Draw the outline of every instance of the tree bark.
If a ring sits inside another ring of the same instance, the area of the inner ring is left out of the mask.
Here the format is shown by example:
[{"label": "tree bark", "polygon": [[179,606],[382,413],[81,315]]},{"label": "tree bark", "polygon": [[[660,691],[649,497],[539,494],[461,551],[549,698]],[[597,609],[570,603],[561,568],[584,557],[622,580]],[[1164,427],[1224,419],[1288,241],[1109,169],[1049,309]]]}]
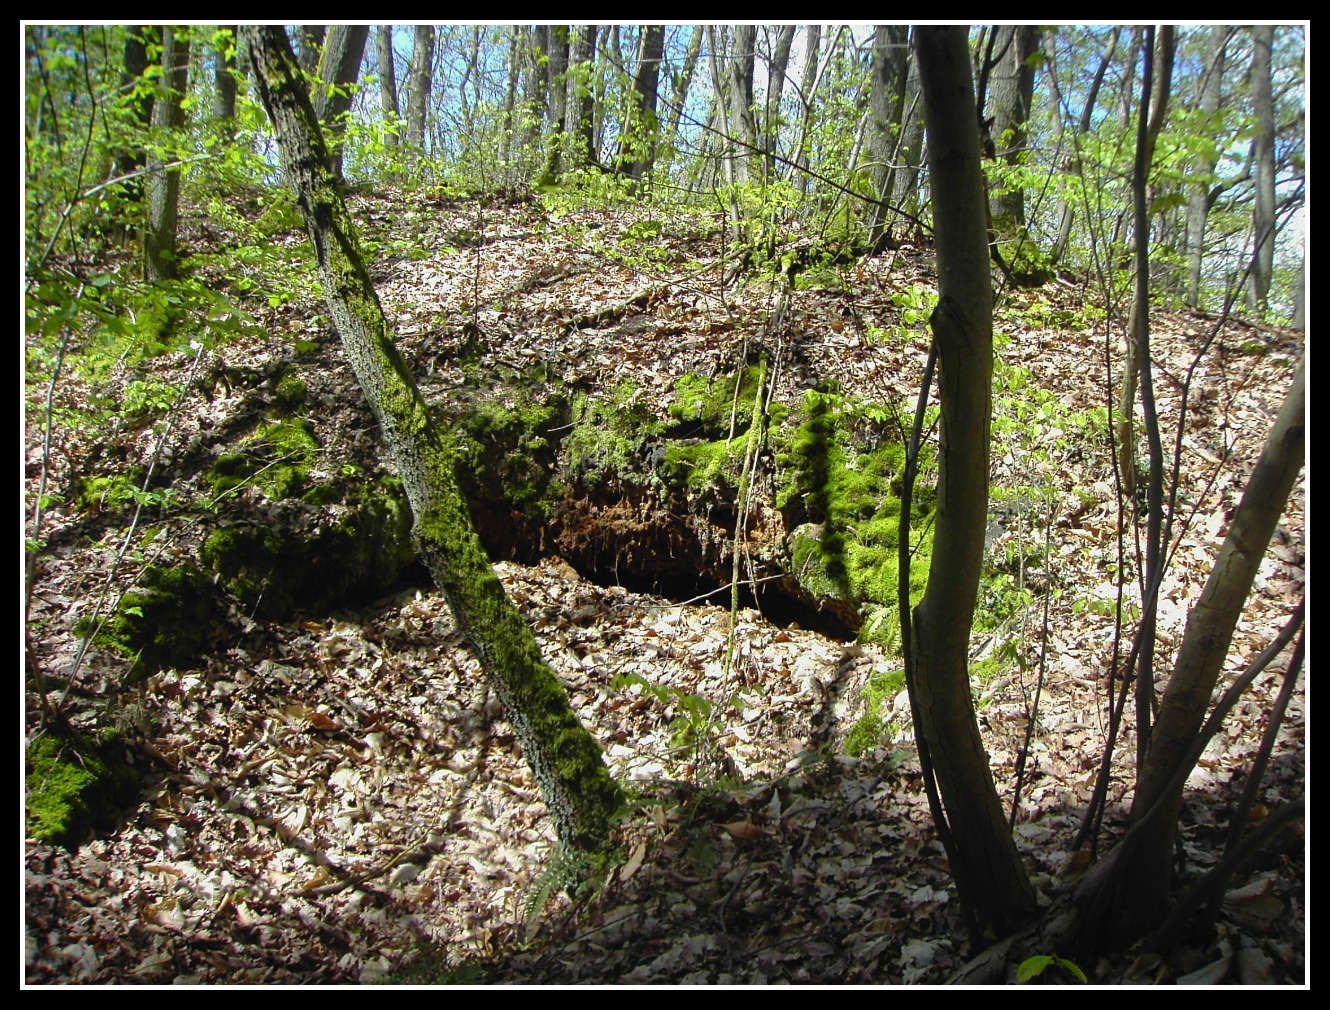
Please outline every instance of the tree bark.
[{"label": "tree bark", "polygon": [[376,30],[376,60],[379,79],[381,110],[385,124],[384,139],[387,144],[396,145],[398,137],[396,124],[400,118],[400,106],[396,78],[396,72],[392,25],[379,25]]},{"label": "tree bark", "polygon": [[432,86],[435,34],[433,25],[416,25],[414,32],[414,42],[408,78],[408,89],[406,119],[406,137],[410,150],[409,157],[413,162],[423,154],[425,147],[426,115]]},{"label": "tree bark", "polygon": [[768,179],[775,179],[777,175],[777,150],[782,119],[781,109],[794,36],[797,25],[788,25],[780,28],[771,60],[766,99],[766,109],[763,126],[764,147],[766,151]]},{"label": "tree bark", "polygon": [[564,167],[564,150],[567,140],[567,85],[569,53],[569,30],[567,25],[550,25],[547,30],[547,50],[548,64],[546,75],[548,98],[546,105],[547,115],[547,128],[545,132],[546,152],[538,182],[551,185],[561,177]]},{"label": "tree bark", "polygon": [[919,178],[923,163],[924,133],[922,94],[916,58],[911,47],[907,57],[909,61],[905,87],[905,103],[903,108],[901,129],[895,159],[893,202],[897,209],[917,219],[921,206]]},{"label": "tree bark", "polygon": [[1255,188],[1252,218],[1254,248],[1247,295],[1247,307],[1253,311],[1266,309],[1272,284],[1276,218],[1275,179],[1275,139],[1276,129],[1271,74],[1271,54],[1274,28],[1269,25],[1257,25],[1252,27],[1253,49],[1251,72],[1253,111],[1258,131],[1252,146],[1255,177]]},{"label": "tree bark", "polygon": [[888,232],[896,216],[887,206],[894,196],[894,181],[896,154],[899,144],[906,93],[908,30],[902,26],[880,26],[875,26],[869,109],[867,148],[869,154],[874,202],[869,219],[869,243],[875,250],[889,238]]},{"label": "tree bark", "polygon": [[[1208,213],[1212,204],[1209,196],[1218,159],[1217,147],[1213,152],[1199,156],[1196,177],[1190,186],[1186,211],[1185,248],[1187,275],[1184,294],[1186,304],[1192,308],[1200,308],[1202,270]],[[1199,110],[1207,124],[1212,123],[1221,106],[1222,82],[1226,56],[1226,47],[1230,29],[1225,26],[1215,25],[1208,28],[1208,53],[1200,87]]]},{"label": "tree bark", "polygon": [[598,34],[597,25],[584,25],[577,28],[572,43],[568,76],[568,108],[570,112],[569,136],[569,168],[579,168],[598,163],[594,132],[595,109],[594,67]]},{"label": "tree bark", "polygon": [[930,753],[955,846],[953,873],[981,926],[1003,931],[1034,916],[1036,900],[1003,814],[977,723],[968,676],[968,640],[976,601],[987,515],[992,373],[992,296],[980,147],[965,27],[915,27],[916,49],[924,95],[939,280],[939,303],[931,319],[940,365],[939,392],[941,408],[938,497],[933,553],[927,589],[914,614],[912,644],[919,708],[914,717]]},{"label": "tree bark", "polygon": [[820,72],[821,62],[819,58],[821,37],[821,25],[808,25],[804,50],[804,69],[801,81],[799,97],[802,111],[798,142],[794,148],[791,159],[797,173],[794,180],[800,194],[806,194],[810,178],[808,167],[808,138],[814,114],[816,90],[821,76]]},{"label": "tree bark", "polygon": [[1225,540],[1199,600],[1189,614],[1182,642],[1160,706],[1132,804],[1133,821],[1141,820],[1161,799],[1169,809],[1153,820],[1151,829],[1135,848],[1119,904],[1119,932],[1132,938],[1161,921],[1168,908],[1175,832],[1185,779],[1172,794],[1165,792],[1203,722],[1238,621],[1267,548],[1305,458],[1305,401],[1304,368],[1300,361],[1285,400],[1250,477]]},{"label": "tree bark", "polygon": [[277,136],[285,178],[294,191],[314,249],[324,295],[349,360],[379,422],[413,511],[413,541],[446,599],[504,708],[548,807],[562,844],[591,852],[606,845],[612,817],[621,803],[621,793],[607,772],[600,749],[575,716],[561,682],[541,657],[530,628],[504,591],[482,546],[456,478],[454,453],[448,437],[435,424],[396,345],[364,263],[363,256],[285,34],[279,26],[243,28],[254,56],[256,82]]},{"label": "tree bark", "polygon": [[628,126],[620,145],[620,163],[625,174],[635,180],[640,180],[650,174],[654,165],[656,145],[659,139],[658,100],[660,66],[664,50],[664,27],[660,25],[643,25],[630,98],[631,111]]},{"label": "tree bark", "polygon": [[517,105],[517,93],[522,67],[522,40],[524,31],[520,26],[510,25],[508,30],[509,49],[507,65],[507,78],[501,114],[500,163],[504,166],[505,176],[509,174],[512,155],[512,145],[515,128],[514,118]]},{"label": "tree bark", "polygon": [[333,25],[328,29],[318,68],[319,87],[314,102],[315,111],[326,132],[335,170],[340,177],[342,171],[343,155],[341,139],[345,131],[345,117],[350,111],[353,94],[368,37],[368,25]]},{"label": "tree bark", "polygon": [[[148,49],[160,42],[160,28],[152,26],[130,25],[125,29],[124,60],[120,81],[122,93],[141,136],[146,136],[152,124],[155,99],[154,90],[145,84],[145,75],[149,62]],[[146,166],[146,152],[140,141],[117,149],[113,154],[116,176],[130,176]],[[141,174],[127,179],[124,184],[128,217],[135,221],[134,229],[126,228],[124,237],[127,238],[142,220],[144,182]]]},{"label": "tree bark", "polygon": [[298,28],[299,46],[299,67],[306,75],[313,77],[316,73],[327,28],[325,25],[302,25]]},{"label": "tree bark", "polygon": [[[176,259],[180,174],[179,168],[165,168],[166,162],[178,160],[174,153],[157,157],[151,165],[148,198],[148,220],[144,235],[145,277],[151,281],[174,279],[179,274]],[[188,89],[189,43],[184,28],[162,28],[162,85],[154,104],[154,125],[170,136],[184,127],[185,119],[182,101]]]},{"label": "tree bark", "polygon": [[[1023,163],[1027,137],[1026,125],[1030,116],[1034,92],[1035,70],[1032,61],[1039,44],[1039,28],[1033,25],[994,26],[994,45],[998,58],[991,80],[989,110],[992,123],[993,156],[1014,168]],[[1003,185],[995,191],[991,200],[993,227],[1002,242],[1021,242],[1026,240],[1026,222],[1023,187],[1019,185]]]},{"label": "tree bark", "polygon": [[734,181],[740,185],[752,176],[751,168],[758,150],[757,131],[753,112],[756,27],[750,23],[735,26],[730,60],[727,64],[726,83],[726,101],[729,117],[729,137],[727,145],[732,152]]},{"label": "tree bark", "polygon": [[539,150],[548,107],[549,45],[549,26],[537,25],[531,27],[526,52],[524,92],[525,117],[523,127],[523,145],[526,156],[533,160]]},{"label": "tree bark", "polygon": [[213,115],[228,137],[233,134],[237,86],[236,76],[237,70],[236,51],[238,43],[235,25],[222,25],[216,38],[214,72],[214,98]]}]

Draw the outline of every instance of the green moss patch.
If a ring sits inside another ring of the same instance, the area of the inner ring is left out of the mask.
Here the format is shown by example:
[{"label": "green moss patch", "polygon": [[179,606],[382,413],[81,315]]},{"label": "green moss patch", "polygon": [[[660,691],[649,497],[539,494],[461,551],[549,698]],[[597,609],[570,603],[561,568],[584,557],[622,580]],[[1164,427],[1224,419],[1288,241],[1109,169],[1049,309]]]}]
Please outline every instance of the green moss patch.
[{"label": "green moss patch", "polygon": [[40,842],[68,847],[75,846],[96,832],[114,828],[122,806],[133,801],[137,791],[139,777],[133,769],[113,757],[111,746],[97,748],[76,733],[46,733],[31,743],[25,755],[26,833]]},{"label": "green moss patch", "polygon": [[310,466],[319,447],[309,422],[305,419],[291,418],[264,424],[234,452],[220,456],[206,478],[216,496],[252,484],[271,500],[276,501],[299,496],[307,488]]},{"label": "green moss patch", "polygon": [[624,381],[603,396],[577,394],[571,403],[572,427],[564,441],[566,452],[566,471],[575,484],[590,486],[608,481],[637,484],[642,483],[650,461],[649,443],[658,438],[664,428],[634,384]]},{"label": "green moss patch", "polygon": [[730,430],[732,415],[735,420],[734,430],[736,434],[747,429],[753,422],[753,406],[762,371],[759,365],[751,365],[739,373],[710,379],[694,374],[683,375],[675,384],[673,399],[668,409],[670,417],[681,424],[676,425],[677,433],[714,439],[726,437]]},{"label": "green moss patch", "polygon": [[203,563],[216,574],[221,585],[240,599],[247,611],[267,619],[283,619],[295,609],[330,609],[343,605],[349,598],[377,596],[399,583],[415,560],[411,537],[412,516],[399,479],[387,476],[376,484],[364,485],[352,494],[347,511],[317,535],[250,525],[219,528],[206,540],[199,554]]},{"label": "green moss patch", "polygon": [[208,647],[222,615],[211,578],[193,564],[185,563],[171,566],[153,565],[144,570],[136,588],[124,594],[116,613],[101,631],[98,638],[134,658],[131,676],[137,678],[162,669],[191,666]]},{"label": "green moss patch", "polygon": [[493,403],[479,403],[459,415],[453,424],[461,436],[459,442],[460,479],[474,512],[505,505],[530,520],[545,521],[553,511],[561,490],[554,479],[559,445],[556,430],[565,427],[569,406],[562,396],[553,396],[542,402],[508,407]]},{"label": "green moss patch", "polygon": [[[786,519],[792,576],[813,599],[869,606],[876,612],[896,607],[901,478],[905,463],[905,449],[889,433],[881,406],[850,401],[833,388],[806,392],[800,424],[781,433],[777,459],[779,466],[775,503]],[[925,586],[932,542],[929,521],[934,502],[928,488],[917,488],[911,522],[913,545],[910,580],[912,597],[918,599]],[[884,623],[880,618],[865,627],[868,634]]]},{"label": "green moss patch", "polygon": [[845,742],[845,751],[849,756],[858,757],[866,751],[879,745],[887,735],[895,730],[895,723],[884,719],[885,707],[893,702],[905,685],[905,675],[903,670],[874,670],[867,682],[861,695],[864,712],[850,729]]}]

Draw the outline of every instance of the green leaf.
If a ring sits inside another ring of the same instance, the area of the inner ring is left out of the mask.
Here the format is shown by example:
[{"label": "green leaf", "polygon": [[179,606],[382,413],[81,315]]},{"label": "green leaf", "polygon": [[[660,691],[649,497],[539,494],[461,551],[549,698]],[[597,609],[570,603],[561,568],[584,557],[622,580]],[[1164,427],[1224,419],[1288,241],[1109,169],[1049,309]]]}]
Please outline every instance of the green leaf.
[{"label": "green leaf", "polygon": [[1020,983],[1027,983],[1041,974],[1055,961],[1054,957],[1047,955],[1037,955],[1026,959],[1018,968],[1016,980]]}]

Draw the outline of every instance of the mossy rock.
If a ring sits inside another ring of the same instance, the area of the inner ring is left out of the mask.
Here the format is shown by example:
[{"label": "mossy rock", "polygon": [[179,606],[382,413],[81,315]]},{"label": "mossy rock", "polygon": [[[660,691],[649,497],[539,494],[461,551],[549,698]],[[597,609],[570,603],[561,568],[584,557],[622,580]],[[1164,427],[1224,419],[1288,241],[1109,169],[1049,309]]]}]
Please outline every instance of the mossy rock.
[{"label": "mossy rock", "polygon": [[1034,243],[1028,239],[1023,242],[1000,242],[998,250],[1009,270],[1009,282],[1015,288],[1025,290],[1038,289],[1053,279],[1055,272],[1049,265]]},{"label": "mossy rock", "polygon": [[461,435],[458,447],[459,475],[469,502],[476,511],[505,505],[529,520],[544,521],[551,514],[561,491],[553,478],[558,458],[559,440],[556,432],[566,426],[570,409],[566,399],[557,393],[538,403],[526,403],[510,407],[490,402],[473,403],[448,423]]},{"label": "mossy rock", "polygon": [[269,500],[278,501],[300,496],[307,488],[310,467],[319,448],[310,423],[302,418],[288,418],[264,424],[234,452],[220,456],[206,478],[215,495],[219,496],[249,484],[256,486]]},{"label": "mossy rock", "polygon": [[[762,376],[761,365],[752,365],[738,373],[709,379],[696,374],[686,374],[676,381],[668,411],[671,418],[678,422],[672,434],[713,438],[724,437],[729,434],[731,417],[735,416],[735,433],[742,432],[752,425],[756,386]],[[736,384],[739,388],[736,402]]]},{"label": "mossy rock", "polygon": [[[800,424],[779,434],[777,458],[780,465],[775,502],[792,531],[787,541],[790,571],[799,593],[808,595],[818,606],[834,608],[850,627],[860,628],[858,609],[866,605],[876,613],[896,607],[901,478],[906,456],[904,447],[888,436],[880,419],[886,413],[877,405],[852,401],[833,388],[806,392]],[[929,518],[936,503],[928,487],[916,487],[911,519],[913,545],[910,573],[910,595],[917,600],[925,586],[932,545]],[[931,467],[931,459],[923,460],[924,471]],[[882,627],[880,619],[869,627]]]},{"label": "mossy rock", "polygon": [[570,404],[572,427],[564,440],[566,476],[571,484],[585,488],[603,487],[608,484],[648,486],[651,475],[651,452],[648,446],[661,435],[664,425],[647,403],[635,384],[625,380],[604,395],[577,394]]},{"label": "mossy rock", "polygon": [[116,613],[100,632],[99,638],[135,659],[129,676],[138,678],[162,669],[190,666],[206,651],[221,620],[222,612],[211,578],[192,563],[171,566],[153,565],[143,571],[136,588],[124,594]]},{"label": "mossy rock", "polygon": [[25,758],[26,834],[40,842],[72,848],[97,833],[114,829],[124,806],[133,803],[137,796],[140,778],[137,772],[122,760],[111,741],[97,747],[82,736],[69,731],[45,733],[28,746]]},{"label": "mossy rock", "polygon": [[293,414],[305,405],[307,397],[307,384],[298,376],[290,371],[286,371],[278,381],[273,393],[273,407],[282,414],[287,415]]},{"label": "mossy rock", "polygon": [[728,494],[732,497],[737,491],[747,444],[748,432],[728,442],[724,440],[705,442],[672,443],[667,446],[661,465],[661,476],[667,486],[685,491],[692,497],[712,493]]},{"label": "mossy rock", "polygon": [[400,480],[387,476],[376,483],[363,485],[352,493],[348,509],[337,520],[312,537],[300,531],[253,525],[222,527],[209,536],[200,551],[201,562],[217,575],[220,585],[240,599],[247,611],[269,620],[282,620],[295,609],[330,610],[354,600],[379,596],[398,585],[414,563],[415,553],[411,541],[412,516]]}]

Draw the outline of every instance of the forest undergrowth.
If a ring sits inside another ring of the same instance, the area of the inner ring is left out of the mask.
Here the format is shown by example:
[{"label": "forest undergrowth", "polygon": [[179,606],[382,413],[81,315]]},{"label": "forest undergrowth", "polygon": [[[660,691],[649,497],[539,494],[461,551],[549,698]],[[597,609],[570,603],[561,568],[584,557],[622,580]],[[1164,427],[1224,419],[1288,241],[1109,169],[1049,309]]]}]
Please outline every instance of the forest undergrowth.
[{"label": "forest undergrowth", "polygon": [[[666,598],[617,575],[653,567],[633,554],[633,517],[619,514],[596,570],[570,565],[535,523],[496,568],[632,801],[603,866],[563,866],[533,779],[443,600],[407,562],[392,584],[333,605],[277,579],[280,551],[198,604],[207,642],[154,669],[91,633],[158,573],[203,565],[237,537],[275,529],[319,545],[355,503],[314,489],[389,475],[372,416],[342,356],[300,249],[304,233],[278,209],[184,216],[183,244],[198,251],[187,290],[235,298],[245,317],[116,292],[121,263],[90,258],[58,264],[112,298],[139,298],[134,325],[71,332],[69,361],[53,332],[29,337],[25,433],[27,514],[44,497],[29,616],[25,733],[96,742],[136,773],[127,796],[57,844],[36,839],[31,802],[25,843],[26,981],[33,983],[311,983],[417,981],[540,983],[931,983],[949,980],[969,958],[944,854],[930,828],[888,610],[865,608],[858,640],[820,634],[813,618],[730,605],[730,593]],[[911,246],[860,259],[817,255],[817,236],[801,236],[802,270],[741,273],[716,217],[610,206],[586,210],[512,193],[478,199],[377,190],[353,198],[385,310],[430,403],[525,395],[612,402],[666,431],[685,376],[712,378],[769,366],[770,400],[798,419],[811,394],[839,396],[860,438],[896,439],[923,374],[934,285],[928,248]],[[1117,498],[1108,432],[1106,349],[1118,357],[1122,323],[1084,279],[1067,276],[998,298],[991,520],[972,656],[973,688],[994,775],[1008,805],[1023,767],[1013,831],[1050,918],[1062,911],[1088,856],[1071,848],[1103,748],[1120,574],[1127,621],[1140,609],[1134,554],[1140,506]],[[1175,648],[1299,355],[1300,333],[1233,318],[1200,364],[1183,429],[1178,536],[1160,596],[1158,644]],[[1232,882],[1212,934],[1189,938],[1168,962],[1138,962],[1130,949],[1078,966],[1093,982],[1305,982],[1305,854],[1301,836],[1264,852]],[[1277,684],[1260,681],[1191,775],[1177,872],[1191,880],[1217,861]],[[1240,671],[1274,636],[1305,591],[1305,518],[1301,480],[1271,546],[1232,647],[1226,678]],[[1215,319],[1202,313],[1151,312],[1159,410],[1167,431],[1180,422],[1181,381]],[[1305,789],[1305,712],[1295,694],[1256,815]],[[754,506],[754,545],[783,548],[775,452]],[[720,483],[691,487],[686,523],[733,508]],[[1126,778],[1113,784],[1106,834],[1120,832],[1130,798]],[[637,462],[649,469],[667,457],[651,443]],[[388,513],[364,538],[390,541]],[[279,583],[290,605],[273,616]]]}]

